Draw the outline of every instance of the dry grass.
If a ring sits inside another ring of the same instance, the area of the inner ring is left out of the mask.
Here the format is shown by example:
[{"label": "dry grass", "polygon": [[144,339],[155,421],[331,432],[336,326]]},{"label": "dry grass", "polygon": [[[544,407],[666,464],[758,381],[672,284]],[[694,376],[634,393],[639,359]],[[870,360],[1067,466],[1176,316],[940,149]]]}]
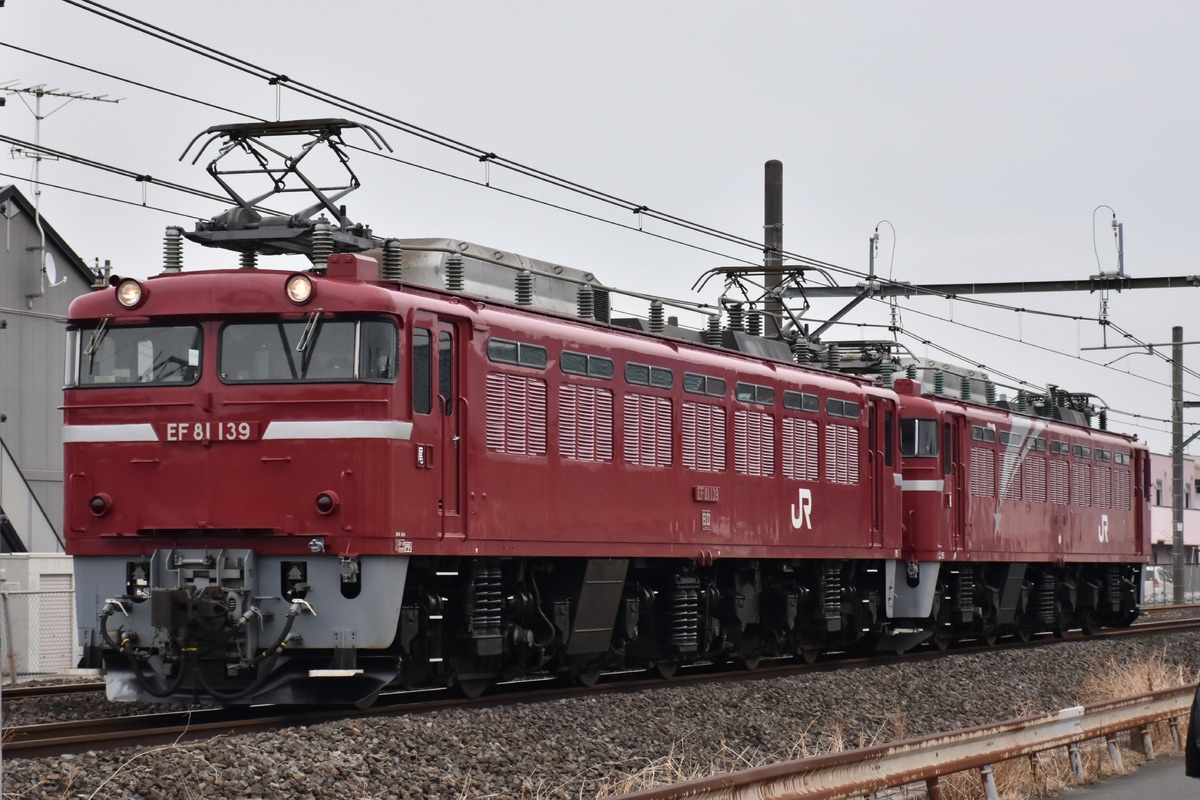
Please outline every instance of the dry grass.
[{"label": "dry grass", "polygon": [[[736,751],[723,745],[719,752],[704,760],[674,751],[663,757],[650,761],[634,772],[613,772],[589,782],[589,786],[580,789],[578,798],[591,798],[608,797],[656,787],[709,777],[714,775],[824,754],[874,746],[892,737],[889,732],[886,739],[882,730],[872,738],[861,734],[857,740],[851,740],[840,725],[836,725],[827,732],[815,733],[810,729],[803,732],[790,745],[782,758],[746,750]],[[560,795],[551,793],[530,795],[531,800]]]},{"label": "dry grass", "polygon": [[[724,748],[705,762],[673,752],[630,771],[625,768],[633,765],[610,765],[612,772],[583,783],[577,796],[582,799],[606,797],[787,760],[875,745],[884,741],[896,741],[907,737],[907,724],[901,710],[893,710],[873,741],[848,742],[839,726],[822,735],[806,730],[791,745],[785,759],[763,757],[758,754]],[[1076,784],[1066,748],[1058,749],[993,765],[993,777],[1000,800],[1029,800],[1053,795]],[[1111,663],[1111,669],[1084,677],[1078,688],[1081,699],[1087,704],[1195,683],[1197,676],[1187,669],[1168,663],[1164,653],[1148,662],[1131,667]],[[1104,741],[1081,743],[1080,751],[1085,783],[1097,782],[1118,773]],[[983,795],[981,774],[966,771],[941,779],[944,800],[974,800]],[[1123,775],[1145,762],[1140,734],[1118,736]],[[1160,756],[1176,752],[1169,726],[1164,722],[1153,725],[1149,732],[1155,754]],[[561,796],[561,786],[527,795],[528,800]],[[1025,712],[1030,716],[1046,710],[1030,708]],[[1179,739],[1183,741],[1187,731],[1181,726]],[[918,790],[913,796],[925,796]]]}]

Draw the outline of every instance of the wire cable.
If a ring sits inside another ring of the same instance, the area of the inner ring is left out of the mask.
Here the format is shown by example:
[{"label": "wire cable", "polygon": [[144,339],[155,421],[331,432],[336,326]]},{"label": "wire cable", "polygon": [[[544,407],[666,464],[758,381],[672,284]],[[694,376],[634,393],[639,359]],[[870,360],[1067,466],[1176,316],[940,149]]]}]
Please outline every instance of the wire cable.
[{"label": "wire cable", "polygon": [[[110,196],[57,184],[41,181],[41,185],[68,192],[103,200],[169,214],[176,216],[184,216],[193,219],[199,218],[183,212],[128,200],[117,198]],[[14,175],[9,173],[0,172],[0,177],[12,178],[18,180],[28,180],[27,177]]]},{"label": "wire cable", "polygon": [[[421,127],[260,66],[89,0],[63,0],[68,4],[202,57],[310,98],[365,116],[369,119],[481,161],[609,205],[632,211],[641,218],[653,219],[729,243],[761,250],[763,246],[760,242],[670,214],[576,182]],[[490,181],[477,181],[398,159],[392,160],[449,177],[482,188],[490,188],[507,195],[633,231],[725,258],[725,254],[672,237],[645,231],[640,224],[636,227],[511,190],[492,186]],[[977,306],[1076,321],[1101,322],[1097,318],[1043,311],[966,297],[949,295],[909,284],[907,290],[916,295],[932,295],[955,299]],[[867,277],[863,272],[785,251],[781,255],[796,262],[801,270],[812,268],[859,278]],[[151,177],[112,168],[84,159],[68,159],[86,165],[109,170],[142,181],[154,181]],[[170,188],[222,202],[225,198],[174,184],[155,181]],[[1058,351],[1019,340],[1012,340],[1052,353],[1106,368],[1111,367]],[[130,81],[134,85],[227,111],[222,107]],[[1111,327],[1129,341],[1144,345],[1138,338],[1117,326]],[[957,358],[962,356],[922,338],[924,343]],[[749,266],[757,266],[757,262],[734,258]],[[873,279],[881,283],[897,285],[890,277],[886,280]],[[1170,364],[1170,359],[1150,349]],[[1200,377],[1195,371],[1187,370],[1189,375]]]},{"label": "wire cable", "polygon": [[114,80],[177,99],[197,104],[212,109],[258,121],[266,121],[259,117],[174,92],[100,70],[31,50],[6,42],[0,41],[0,45],[19,52],[96,75]]},{"label": "wire cable", "polygon": [[[911,308],[906,309],[915,314],[1015,343],[1048,353],[1112,371],[1118,374],[1128,376],[1167,388],[1171,388],[1171,384],[1131,372],[1127,372],[1105,364],[1021,339],[1016,338],[989,330]],[[899,330],[914,338],[921,338],[921,343],[929,345],[944,351],[941,347],[916,335],[899,325]],[[1200,378],[1200,373],[1184,369],[1190,375]],[[1025,381],[1020,381],[1021,385],[1032,386],[1036,385]],[[1193,392],[1184,392],[1191,396],[1200,397],[1200,394]],[[975,359],[965,359],[973,364]],[[879,304],[884,300],[875,299]]]},{"label": "wire cable", "polygon": [[[341,109],[360,114],[371,120],[457,152],[582,196],[730,243],[762,251],[763,243],[670,214],[653,210],[648,206],[550,173],[430,130],[313,86],[105,6],[94,0],[62,0],[67,4],[251,76]],[[944,297],[979,306],[1087,321],[1096,319],[1033,310],[971,297],[952,296],[912,284],[903,284],[909,293]],[[647,231],[583,212],[573,211],[559,204],[538,200],[526,194],[504,190],[498,190],[517,197],[639,232],[715,255],[726,256],[710,249],[684,243],[680,240]],[[863,272],[787,251],[781,251],[782,258],[794,260],[802,269],[819,269],[859,279],[870,277]],[[481,182],[459,177],[463,181],[485,188],[493,188],[489,180]],[[900,286],[900,282],[875,276],[874,280],[882,284]],[[731,259],[756,267],[757,262],[739,258]]]}]

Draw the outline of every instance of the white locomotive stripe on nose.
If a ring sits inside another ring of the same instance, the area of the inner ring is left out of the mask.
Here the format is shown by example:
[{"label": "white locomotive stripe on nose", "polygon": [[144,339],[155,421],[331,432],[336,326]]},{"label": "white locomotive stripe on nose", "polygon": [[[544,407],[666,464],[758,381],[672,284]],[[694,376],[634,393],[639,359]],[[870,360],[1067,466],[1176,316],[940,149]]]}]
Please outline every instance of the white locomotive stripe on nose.
[{"label": "white locomotive stripe on nose", "polygon": [[261,438],[265,440],[304,439],[388,439],[407,440],[411,438],[412,423],[403,421],[389,420],[378,421],[360,420],[325,420],[321,421],[273,421],[269,423]]},{"label": "white locomotive stripe on nose", "polygon": [[129,424],[83,425],[63,425],[63,443],[134,442],[155,442],[159,439],[150,423],[133,423]]}]

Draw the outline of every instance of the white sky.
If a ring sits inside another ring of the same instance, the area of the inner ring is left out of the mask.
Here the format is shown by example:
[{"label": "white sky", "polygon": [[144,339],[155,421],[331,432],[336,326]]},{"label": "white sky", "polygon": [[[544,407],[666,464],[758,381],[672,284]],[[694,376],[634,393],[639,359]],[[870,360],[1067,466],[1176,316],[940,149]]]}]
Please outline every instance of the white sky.
[{"label": "white sky", "polygon": [[[260,0],[233,5],[110,0],[108,7],[429,130],[671,215],[762,241],[764,161],[784,162],[784,249],[865,272],[870,234],[882,219],[895,227],[882,226],[878,271],[911,282],[1081,279],[1116,266],[1110,214],[1104,204],[1125,224],[1126,274],[1137,277],[1196,274],[1191,237],[1200,217],[1196,136],[1200,126],[1200,60],[1194,56],[1200,6],[1192,2],[1126,2],[684,3],[445,2],[413,4]],[[128,30],[62,0],[6,0],[0,20],[0,86],[35,86],[124,99],[118,104],[44,101],[41,144],[109,165],[214,192],[220,191],[201,167],[178,159],[196,133],[241,118],[20,52],[11,45],[263,118],[276,119],[276,90],[265,82]],[[380,235],[463,239],[583,269],[619,287],[712,303],[721,291],[716,281],[700,296],[689,289],[704,270],[761,254],[649,221],[644,228],[717,251],[691,249],[357,152],[350,162],[365,186],[345,199],[350,216]],[[1154,419],[1110,418],[1110,426],[1138,434],[1160,453],[1169,449],[1170,365],[1160,358],[1130,354],[1109,368],[1098,367],[1132,351],[1086,351],[1105,342],[1096,322],[1055,321],[940,299],[903,301],[904,341],[916,355],[960,361],[918,341],[925,338],[992,372],[1098,394],[1115,409]],[[163,228],[213,216],[224,207],[151,185],[145,199],[168,214],[44,186],[41,211],[86,261],[111,259],[120,275],[148,276],[160,270]],[[1200,340],[1196,289],[1113,293],[1109,319],[1142,342],[1168,343],[1173,325],[1183,325],[1185,341]],[[141,204],[144,184],[63,161],[44,161],[41,181]],[[484,165],[377,124],[398,157],[481,181]],[[553,191],[492,167],[491,183],[630,225],[635,215]],[[1033,294],[980,299],[1095,318],[1101,307],[1096,295]],[[0,134],[33,141],[35,115],[11,94],[0,114]],[[357,116],[284,91],[282,118]],[[3,148],[0,179],[32,196],[32,163]],[[236,266],[236,256],[188,245],[185,268]],[[857,325],[887,322],[887,306],[868,301],[846,318]],[[838,327],[836,338],[886,337],[886,330]],[[816,303],[809,316],[821,320],[842,306],[839,300]],[[1188,375],[1185,400],[1200,399],[1200,378]],[[1185,412],[1187,436],[1200,424],[1199,409]],[[1200,371],[1200,349],[1188,347],[1184,358]],[[297,267],[296,260],[264,259],[261,266]],[[348,131],[347,143],[370,147],[363,136]]]}]

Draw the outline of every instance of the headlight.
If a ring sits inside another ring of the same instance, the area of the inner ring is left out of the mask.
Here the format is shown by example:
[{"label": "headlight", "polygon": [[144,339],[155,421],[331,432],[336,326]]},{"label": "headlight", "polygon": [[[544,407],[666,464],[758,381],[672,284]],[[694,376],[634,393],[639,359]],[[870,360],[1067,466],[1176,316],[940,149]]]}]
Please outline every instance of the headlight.
[{"label": "headlight", "polygon": [[315,500],[316,510],[323,515],[329,515],[339,504],[339,499],[337,493],[330,491],[326,491],[318,494]]},{"label": "headlight", "polygon": [[112,500],[110,496],[103,492],[95,495],[89,500],[88,507],[92,514],[96,517],[102,517],[109,512],[112,506]]},{"label": "headlight", "polygon": [[136,280],[131,278],[127,278],[120,281],[116,288],[117,299],[124,307],[132,309],[139,305],[145,296],[141,284]]},{"label": "headlight", "polygon": [[306,275],[297,273],[291,276],[286,280],[285,290],[288,297],[291,301],[297,304],[302,304],[308,302],[312,297],[314,292],[314,288],[310,278]]}]

